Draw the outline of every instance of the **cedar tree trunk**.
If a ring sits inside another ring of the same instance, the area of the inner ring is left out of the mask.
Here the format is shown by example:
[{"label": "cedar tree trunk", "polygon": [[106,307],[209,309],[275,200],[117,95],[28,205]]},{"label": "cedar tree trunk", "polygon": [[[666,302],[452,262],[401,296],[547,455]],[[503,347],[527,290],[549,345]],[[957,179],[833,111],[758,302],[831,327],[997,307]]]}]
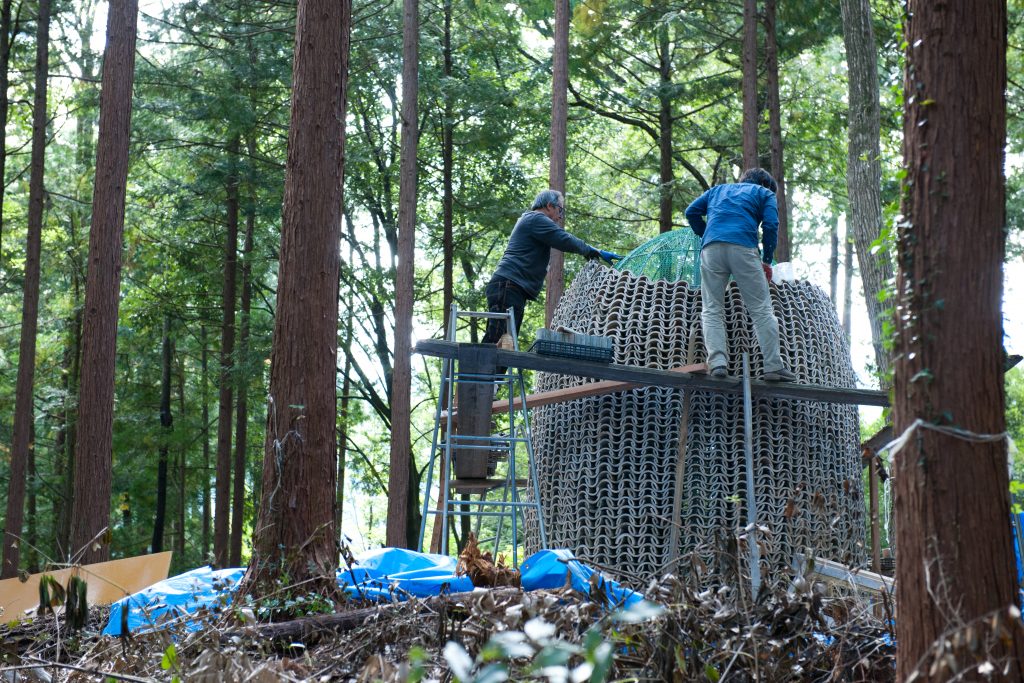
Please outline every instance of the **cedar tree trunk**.
[{"label": "cedar tree trunk", "polygon": [[414,271],[417,192],[417,152],[418,140],[417,117],[419,34],[418,0],[403,0],[403,52],[398,254],[395,303],[395,347],[391,397],[391,441],[386,542],[391,547],[415,547],[418,525],[410,538],[410,529],[416,505],[410,506],[409,488],[416,479],[411,449],[411,342],[414,292]]},{"label": "cedar tree trunk", "polygon": [[759,166],[758,149],[758,116],[757,93],[757,0],[744,0],[742,55],[742,77],[743,145],[742,149],[744,170]]},{"label": "cedar tree trunk", "polygon": [[[567,103],[569,34],[571,13],[569,0],[554,0],[555,10],[555,22],[552,73],[552,111],[550,137],[549,188],[565,194],[567,154]],[[549,327],[555,310],[564,292],[565,285],[564,270],[564,252],[552,248],[546,280],[547,292],[545,302],[545,326]],[[522,321],[516,320],[517,330],[522,328]]]},{"label": "cedar tree trunk", "polygon": [[297,10],[291,112],[286,170],[278,289],[271,363],[268,412],[261,497],[251,562],[243,583],[242,591],[259,593],[284,576],[294,583],[312,582],[305,588],[337,593],[338,542],[334,531],[336,390],[339,248],[344,163],[345,109],[351,15],[350,0],[299,0]]},{"label": "cedar tree trunk", "polygon": [[3,541],[3,561],[0,567],[0,579],[16,576],[19,567],[21,538],[24,516],[26,472],[31,450],[34,407],[33,398],[40,277],[41,234],[43,217],[47,106],[48,48],[50,0],[40,0],[37,27],[37,43],[33,111],[33,124],[28,222],[21,331],[13,433],[11,445],[11,463]]},{"label": "cedar tree trunk", "polygon": [[219,387],[219,401],[216,462],[214,542],[215,564],[221,568],[229,566],[230,558],[229,550],[231,497],[231,444],[232,428],[233,376],[232,367],[234,350],[239,204],[237,166],[239,140],[236,136],[228,145],[228,162],[231,166],[226,185],[226,232],[224,246],[224,270],[222,288],[222,318]]},{"label": "cedar tree trunk", "polygon": [[114,388],[116,341],[131,114],[138,0],[112,0],[109,4],[100,99],[100,114],[82,342],[82,371],[75,462],[75,481],[71,539],[73,551],[82,553],[78,558],[85,564],[109,559],[109,545],[103,542],[104,530],[109,528],[110,515]]},{"label": "cedar tree trunk", "polygon": [[785,180],[784,147],[782,130],[777,37],[776,32],[776,0],[766,0],[764,18],[765,34],[766,83],[769,120],[770,150],[771,156],[771,172],[777,183],[777,200],[779,220],[778,241],[775,256],[776,262],[786,262],[791,260],[788,226],[789,211]]},{"label": "cedar tree trunk", "polygon": [[659,233],[665,233],[672,230],[674,177],[673,168],[673,115],[672,104],[673,100],[672,87],[672,45],[670,39],[668,21],[662,21],[658,28],[659,89],[658,93],[659,111]]},{"label": "cedar tree trunk", "polygon": [[883,323],[891,314],[886,303],[879,301],[879,295],[893,276],[892,262],[886,250],[873,250],[871,245],[880,237],[882,227],[881,190],[879,82],[876,46],[869,0],[840,0],[848,73],[848,88],[849,114],[847,167],[848,225],[852,231],[870,324],[878,375],[884,387],[888,384],[891,365],[891,354],[883,347]]},{"label": "cedar tree trunk", "polygon": [[169,316],[165,316],[163,327],[161,379],[160,422],[162,428],[161,443],[159,450],[156,509],[151,551],[155,553],[162,552],[166,520],[168,481],[168,470],[169,442],[173,418],[171,412],[171,380],[172,346],[170,335],[171,322]]},{"label": "cedar tree trunk", "polygon": [[[906,681],[920,664],[920,681],[949,681],[967,667],[960,680],[981,680],[969,647],[958,648],[949,633],[971,623],[974,634],[1000,671],[1005,664],[1009,673],[995,680],[1021,681],[1024,646],[1018,613],[1008,611],[1018,600],[1011,533],[1005,428],[1001,308],[1006,217],[1004,167],[1007,9],[1005,2],[909,0],[906,30],[904,153],[906,172],[902,217],[898,224],[898,255],[894,421],[896,433],[908,436],[902,447],[893,449],[897,563],[897,679]],[[934,645],[950,655],[933,658],[926,655]]]}]

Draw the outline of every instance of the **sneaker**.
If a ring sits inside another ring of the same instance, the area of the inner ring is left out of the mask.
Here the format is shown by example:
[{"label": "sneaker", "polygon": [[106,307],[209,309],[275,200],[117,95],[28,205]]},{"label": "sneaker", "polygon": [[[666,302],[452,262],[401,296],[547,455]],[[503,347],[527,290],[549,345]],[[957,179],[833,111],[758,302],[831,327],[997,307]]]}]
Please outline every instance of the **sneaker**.
[{"label": "sneaker", "polygon": [[727,377],[727,370],[725,366],[717,366],[712,368],[710,372],[711,376],[719,379]]},{"label": "sneaker", "polygon": [[784,367],[777,370],[765,372],[762,377],[763,381],[774,382],[794,382],[798,379],[795,374]]}]

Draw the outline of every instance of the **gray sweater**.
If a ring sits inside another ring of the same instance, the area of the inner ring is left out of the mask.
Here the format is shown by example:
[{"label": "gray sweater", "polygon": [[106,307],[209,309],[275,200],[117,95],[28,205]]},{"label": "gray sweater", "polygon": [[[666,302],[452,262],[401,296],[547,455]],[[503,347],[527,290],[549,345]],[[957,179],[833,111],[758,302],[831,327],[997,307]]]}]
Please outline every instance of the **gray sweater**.
[{"label": "gray sweater", "polygon": [[494,273],[493,278],[502,278],[512,281],[525,291],[529,299],[536,299],[543,287],[552,248],[589,257],[598,256],[598,251],[577,237],[569,233],[541,212],[532,210],[523,213],[515,225],[504,253]]}]

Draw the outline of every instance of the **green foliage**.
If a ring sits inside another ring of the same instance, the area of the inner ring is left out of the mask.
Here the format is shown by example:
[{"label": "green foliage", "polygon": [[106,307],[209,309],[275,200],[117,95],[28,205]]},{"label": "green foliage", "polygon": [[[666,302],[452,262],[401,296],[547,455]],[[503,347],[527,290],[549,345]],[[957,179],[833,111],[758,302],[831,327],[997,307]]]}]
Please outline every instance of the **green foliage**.
[{"label": "green foliage", "polygon": [[[170,459],[167,534],[176,572],[207,561],[217,407],[228,186],[239,183],[239,231],[253,225],[253,249],[243,256],[254,286],[247,353],[238,346],[243,320],[236,314],[236,348],[223,380],[248,394],[244,528],[250,534],[259,493],[289,110],[295,4],[184,0],[140,21],[117,347],[113,446],[112,549],[115,557],[147,552],[153,530],[159,453],[166,448]],[[566,228],[593,244],[625,254],[657,234],[661,192],[673,198],[673,226],[682,228],[682,208],[708,184],[732,180],[738,167],[741,129],[739,41],[740,15],[733,4],[653,0],[573,2]],[[454,300],[465,311],[485,308],[483,291],[518,216],[548,183],[552,15],[550,2],[495,3],[469,0],[451,3],[451,68],[444,70],[444,5],[429,7],[421,17],[419,192],[415,294],[416,335],[437,337],[442,333],[443,209],[442,139],[450,130],[454,149],[451,171]],[[346,415],[337,420],[346,440],[347,518],[356,510],[365,546],[383,542],[389,448],[399,144],[400,3],[356,3],[348,100],[339,343],[339,392],[346,388]],[[66,559],[72,461],[99,98],[98,0],[60,3],[54,15],[42,279],[35,388],[35,477],[28,483],[35,505],[22,563],[35,567],[43,557]],[[796,252],[811,255],[846,208],[846,83],[839,14],[824,0],[780,4],[778,20],[786,162]],[[31,129],[32,30],[26,18],[12,51],[0,284],[0,445],[9,443],[17,371],[28,176],[24,169]],[[884,225],[891,225],[898,210],[902,93],[902,5],[894,0],[873,1],[881,83]],[[1009,0],[1007,167],[1008,257],[1024,250],[1024,90],[1024,0]],[[422,469],[430,443],[439,364],[416,365],[413,425],[415,464]],[[173,426],[160,426],[161,344],[165,317],[171,319]],[[1024,443],[1020,370],[1007,376],[1007,425],[1020,446]],[[661,106],[672,117],[672,182],[660,183]],[[326,606],[313,597],[278,597],[266,609],[312,614]],[[527,307],[522,345],[544,321],[542,301]],[[892,253],[893,236],[887,230],[873,248]],[[584,262],[571,255],[565,263],[570,281]],[[0,487],[6,482],[10,465],[0,457]],[[479,339],[482,329],[466,329],[460,339]]]},{"label": "green foliage", "polygon": [[[1005,374],[1006,430],[1015,447],[1015,452],[1011,452],[1011,477],[1018,483],[1017,490],[1018,495],[1024,492],[1020,488],[1024,483],[1024,370],[1018,365]],[[1024,503],[1024,498],[1017,498],[1018,502]]]},{"label": "green foliage", "polygon": [[172,683],[179,683],[180,679],[180,665],[177,652],[176,645],[172,642],[165,650],[161,659],[161,670],[173,672]]}]

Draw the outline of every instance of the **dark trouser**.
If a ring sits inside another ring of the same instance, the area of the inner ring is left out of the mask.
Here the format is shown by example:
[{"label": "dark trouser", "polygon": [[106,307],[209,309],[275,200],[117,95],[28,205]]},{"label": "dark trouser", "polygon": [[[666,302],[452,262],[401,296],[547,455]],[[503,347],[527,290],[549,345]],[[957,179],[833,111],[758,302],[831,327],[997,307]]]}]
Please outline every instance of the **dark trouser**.
[{"label": "dark trouser", "polygon": [[[527,299],[526,292],[514,282],[503,278],[492,278],[485,289],[489,312],[505,313],[509,307],[513,309],[516,329],[512,334],[517,337],[517,332],[522,326],[522,320]],[[487,324],[483,343],[497,343],[502,335],[507,332],[506,319],[489,318]]]}]

